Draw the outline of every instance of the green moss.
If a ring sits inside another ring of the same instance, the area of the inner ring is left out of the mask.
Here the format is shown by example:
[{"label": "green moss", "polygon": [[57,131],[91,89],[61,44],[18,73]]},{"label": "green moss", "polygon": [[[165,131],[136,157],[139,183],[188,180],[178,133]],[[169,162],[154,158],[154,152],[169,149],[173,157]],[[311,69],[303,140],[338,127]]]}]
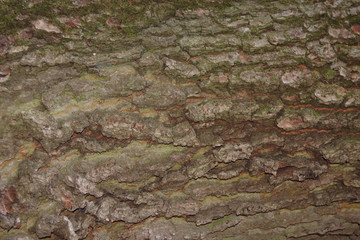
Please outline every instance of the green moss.
[{"label": "green moss", "polygon": [[24,0],[7,0],[3,2],[1,2],[0,13],[0,34],[7,35],[15,33],[17,29],[25,27],[25,26],[30,22],[26,20],[20,21],[16,21],[16,17],[23,12],[23,10],[25,2]]},{"label": "green moss", "polygon": [[[232,5],[232,1],[228,0],[213,1],[207,0],[144,0],[146,1],[134,0],[130,1],[126,0],[102,0],[82,6],[73,5],[73,0],[62,0],[42,1],[31,6],[26,0],[4,0],[1,2],[0,15],[0,33],[6,35],[15,34],[18,30],[30,25],[32,20],[42,18],[47,18],[52,23],[59,26],[61,28],[65,28],[58,24],[57,17],[65,16],[80,17],[90,14],[100,14],[101,19],[95,21],[105,26],[106,19],[110,17],[121,21],[123,25],[127,26],[119,33],[123,34],[133,36],[140,30],[134,23],[141,23],[140,28],[155,24],[170,16],[175,14],[175,10],[181,10],[202,8],[218,10],[228,7]],[[87,26],[89,31],[97,29],[98,25],[93,22]],[[22,20],[15,19],[20,15],[25,15],[29,17]]]},{"label": "green moss", "polygon": [[286,108],[285,107],[283,115],[286,116],[298,116],[300,114],[299,110],[296,109]]},{"label": "green moss", "polygon": [[241,220],[241,217],[237,216],[232,214],[224,217],[217,220],[215,220],[208,224],[203,227],[206,228],[210,230],[210,231],[219,227],[219,226],[223,226],[227,224],[228,223],[240,218]]},{"label": "green moss", "polygon": [[315,188],[308,193],[310,193],[319,192],[324,190],[332,186],[338,185],[339,183],[335,181],[334,182],[330,182],[329,184],[322,185]]},{"label": "green moss", "polygon": [[200,106],[202,106],[208,104],[206,103],[210,103],[210,100],[205,100],[201,102],[197,105]]},{"label": "green moss", "polygon": [[[316,40],[322,38],[324,36],[328,35],[328,26],[326,25],[321,25],[321,27],[315,31],[308,34],[306,39],[307,41]],[[323,19],[319,19],[319,21],[324,21]],[[316,24],[317,24],[317,22],[313,23]]]},{"label": "green moss", "polygon": [[349,21],[350,25],[359,24],[360,22],[360,15],[356,15],[354,16],[350,16],[347,20]]},{"label": "green moss", "polygon": [[[1,2],[0,15],[0,33],[6,35],[14,34],[20,29],[30,25],[30,21],[41,18],[47,18],[52,24],[58,25],[58,21],[54,17],[67,16],[83,16],[90,13],[98,13],[101,8],[99,4],[92,3],[85,6],[74,6],[72,0],[62,0],[42,1],[31,6],[30,6],[26,0],[5,0]],[[20,15],[25,15],[29,17],[22,20],[15,19]],[[61,25],[58,27],[62,27]]]},{"label": "green moss", "polygon": [[[19,235],[24,235],[31,236],[27,231],[18,229],[12,229],[8,231],[2,230],[0,232],[0,239],[19,239],[17,238],[11,238]],[[33,239],[35,239],[35,236],[33,236]],[[45,239],[43,238],[43,240],[47,240]]]},{"label": "green moss", "polygon": [[319,112],[312,108],[307,108],[309,112],[310,112],[316,117],[321,117],[322,116]]},{"label": "green moss", "polygon": [[[286,234],[274,233],[268,233],[268,232],[261,235],[254,235],[258,237],[258,239],[265,239],[280,240],[284,240],[288,238],[284,235]],[[243,237],[231,237],[227,238],[224,238],[224,240],[241,240],[245,238]],[[256,239],[257,238],[252,238],[252,239]],[[253,237],[253,235],[251,236]]]},{"label": "green moss", "polygon": [[262,113],[266,113],[270,111],[272,107],[272,105],[270,104],[259,104],[259,108],[258,111]]},{"label": "green moss", "polygon": [[65,10],[63,9],[68,7],[67,6],[71,5],[71,1],[69,0],[65,0],[61,1],[42,1],[36,4],[31,8],[28,9],[28,13],[29,13],[33,16],[40,16],[50,18],[52,18],[54,14],[54,10],[58,9],[59,10]]},{"label": "green moss", "polygon": [[103,191],[108,192],[113,192],[117,190],[139,191],[145,184],[143,182],[135,183],[120,183],[114,180],[107,180],[109,181],[104,181],[98,184],[97,183],[97,188]]},{"label": "green moss", "polygon": [[289,25],[291,24],[291,27],[299,27],[303,26],[303,18],[298,16],[289,16],[291,17],[287,17],[283,19],[278,19],[274,20],[275,22],[282,23]]},{"label": "green moss", "polygon": [[36,108],[40,106],[41,106],[41,98],[38,96],[30,100],[27,101],[20,99],[17,100],[17,104],[15,104],[7,109],[7,114],[11,116],[12,114],[13,116],[18,114],[22,111],[25,111]]},{"label": "green moss", "polygon": [[348,173],[356,171],[357,169],[356,167],[348,166],[344,167],[343,165],[339,164],[331,164],[329,165],[330,169],[329,167],[329,172],[336,172],[334,173],[339,172]]},{"label": "green moss", "polygon": [[335,78],[336,74],[336,71],[333,70],[329,68],[322,70],[321,73],[323,77],[327,80],[331,80]]},{"label": "green moss", "polygon": [[163,0],[159,2],[171,2],[171,3],[176,9],[185,10],[189,9],[206,8],[211,8],[217,10],[219,10],[232,6],[232,1],[228,0],[210,1],[212,0],[171,0],[169,1]]},{"label": "green moss", "polygon": [[129,37],[137,37],[138,35],[139,30],[134,27],[130,26],[125,26],[127,27],[123,27],[122,30],[125,35]]},{"label": "green moss", "polygon": [[211,150],[211,147],[207,147],[199,149],[194,155],[193,158],[195,160],[203,156],[204,156],[204,154],[210,150]]},{"label": "green moss", "polygon": [[[294,59],[296,63],[296,65],[302,64],[306,66],[312,66],[313,63],[312,62],[309,58],[305,57],[298,57],[294,58]],[[290,57],[293,58],[293,56]]]}]

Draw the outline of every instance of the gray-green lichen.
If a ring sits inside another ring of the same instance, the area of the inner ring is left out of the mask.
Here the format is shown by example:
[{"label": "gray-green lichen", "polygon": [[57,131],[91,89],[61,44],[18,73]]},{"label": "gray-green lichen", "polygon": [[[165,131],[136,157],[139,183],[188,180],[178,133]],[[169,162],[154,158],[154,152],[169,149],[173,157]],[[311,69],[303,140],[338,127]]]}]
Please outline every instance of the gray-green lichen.
[{"label": "gray-green lichen", "polygon": [[0,0],[0,238],[8,240],[35,239],[270,239],[359,239],[359,203],[360,189],[359,158],[360,136],[359,47],[360,33],[358,1],[273,1],[151,0],[147,1],[133,0]]}]

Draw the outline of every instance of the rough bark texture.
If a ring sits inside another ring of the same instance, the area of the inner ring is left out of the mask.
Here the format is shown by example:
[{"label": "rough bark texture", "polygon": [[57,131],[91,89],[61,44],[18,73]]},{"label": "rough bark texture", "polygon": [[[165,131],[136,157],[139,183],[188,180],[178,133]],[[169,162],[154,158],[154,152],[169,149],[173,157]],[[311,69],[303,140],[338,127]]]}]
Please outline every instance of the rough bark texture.
[{"label": "rough bark texture", "polygon": [[359,239],[360,209],[360,65],[360,0],[294,1],[145,1],[76,0],[52,1],[17,1],[2,0],[0,14],[0,144],[0,238],[8,240],[53,239],[280,239]]}]

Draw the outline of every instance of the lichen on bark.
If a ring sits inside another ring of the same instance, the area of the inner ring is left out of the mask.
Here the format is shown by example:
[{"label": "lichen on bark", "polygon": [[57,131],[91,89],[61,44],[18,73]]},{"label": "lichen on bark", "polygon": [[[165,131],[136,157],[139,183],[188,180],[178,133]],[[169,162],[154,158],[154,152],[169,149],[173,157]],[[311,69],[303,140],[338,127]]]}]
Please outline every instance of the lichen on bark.
[{"label": "lichen on bark", "polygon": [[63,0],[0,0],[0,238],[5,240],[36,239],[324,239],[358,239],[360,220],[360,90],[360,49],[359,0],[316,1],[210,0]]}]

